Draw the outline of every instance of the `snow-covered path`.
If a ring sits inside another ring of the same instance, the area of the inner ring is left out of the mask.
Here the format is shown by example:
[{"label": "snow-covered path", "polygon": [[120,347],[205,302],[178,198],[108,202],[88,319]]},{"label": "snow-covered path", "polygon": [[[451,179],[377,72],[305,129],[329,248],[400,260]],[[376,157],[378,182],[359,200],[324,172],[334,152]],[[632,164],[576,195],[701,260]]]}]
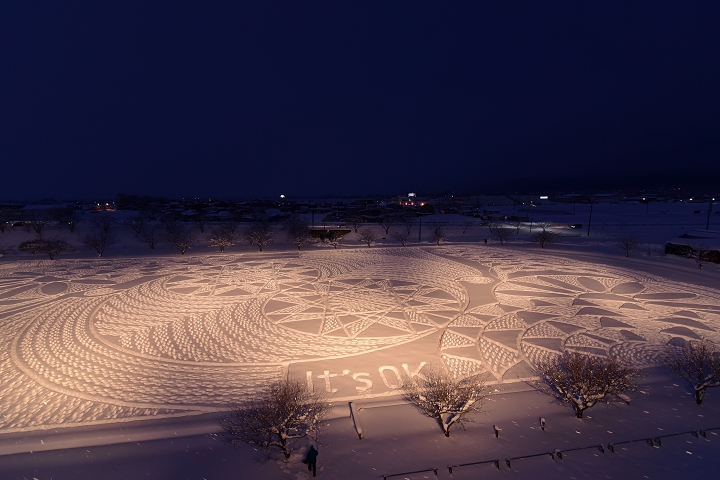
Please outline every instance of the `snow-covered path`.
[{"label": "snow-covered path", "polygon": [[[648,370],[643,386],[645,394],[634,396],[631,405],[619,408],[599,406],[591,409],[585,419],[577,420],[569,409],[534,391],[515,384],[506,392],[493,395],[487,405],[487,413],[476,417],[466,431],[455,429],[447,439],[433,420],[423,416],[410,406],[391,401],[361,401],[360,417],[365,433],[363,440],[357,439],[346,404],[339,404],[337,412],[341,416],[327,421],[326,436],[320,450],[318,479],[381,479],[382,475],[437,468],[439,479],[500,478],[620,479],[631,478],[669,479],[704,475],[712,478],[720,465],[720,430],[705,431],[707,438],[688,433],[674,437],[663,437],[676,432],[696,431],[720,426],[720,403],[715,392],[711,392],[703,406],[695,406],[692,394],[660,368]],[[306,471],[296,456],[287,464],[272,461],[264,464],[254,461],[256,453],[250,446],[233,447],[225,444],[216,433],[192,435],[192,423],[204,428],[212,427],[212,418],[193,420],[187,417],[183,420],[161,421],[151,427],[159,430],[163,439],[142,441],[151,422],[142,422],[132,427],[118,428],[115,434],[125,435],[121,444],[65,449],[57,442],[51,451],[0,456],[0,470],[7,479],[37,478],[41,480],[150,478],[164,480],[193,479],[306,479]],[[499,459],[499,471],[493,463],[454,468],[451,476],[446,466]],[[99,427],[85,429],[85,436],[104,437],[113,433]],[[391,477],[414,480],[436,478],[431,470],[419,474]],[[556,450],[564,451],[562,461],[547,454]],[[661,445],[649,446],[646,440],[659,437]],[[502,428],[499,439],[494,437],[493,424]],[[546,431],[540,430],[539,417],[546,419]],[[546,454],[528,459],[515,458],[539,453]],[[609,443],[616,444],[614,454],[607,449]],[[581,451],[568,451],[578,447],[591,447]],[[604,445],[605,454],[596,447]],[[510,468],[504,461],[512,458]],[[58,436],[69,440],[73,435]],[[626,440],[640,440],[623,445]]]}]

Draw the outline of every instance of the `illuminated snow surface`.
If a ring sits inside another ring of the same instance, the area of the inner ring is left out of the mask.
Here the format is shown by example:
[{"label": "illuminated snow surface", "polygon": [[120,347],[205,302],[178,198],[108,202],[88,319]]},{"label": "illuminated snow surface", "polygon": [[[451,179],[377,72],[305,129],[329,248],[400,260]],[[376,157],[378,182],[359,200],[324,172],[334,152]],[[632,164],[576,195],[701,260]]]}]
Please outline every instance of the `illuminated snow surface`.
[{"label": "illuminated snow surface", "polygon": [[[495,406],[497,416],[506,422],[500,440],[486,434],[487,425],[456,432],[446,440],[432,422],[405,405],[364,411],[370,436],[359,442],[347,418],[331,421],[332,443],[321,450],[320,475],[329,478],[380,478],[384,474],[510,455],[508,448],[531,454],[541,447],[566,448],[568,431],[570,440],[596,443],[635,438],[639,433],[628,425],[668,418],[651,429],[687,430],[690,417],[704,428],[720,426],[718,409],[690,405],[678,381],[663,377],[648,387],[653,410],[633,405],[620,410],[595,409],[587,420],[575,420],[568,411],[522,386],[532,374],[528,365],[567,349],[601,356],[612,355],[640,367],[656,366],[669,340],[706,338],[720,342],[720,290],[687,284],[636,271],[536,253],[478,246],[450,246],[435,248],[405,248],[101,260],[14,261],[0,264],[0,316],[3,332],[0,342],[0,429],[5,439],[22,438],[22,434],[62,426],[93,426],[112,438],[109,443],[129,440],[113,436],[111,424],[166,417],[167,437],[175,422],[218,411],[287,371],[328,392],[339,405],[396,394],[403,372],[413,376],[425,362],[444,362],[457,377],[481,372],[507,392],[503,408]],[[195,473],[190,466],[172,474],[158,466],[149,478],[228,478],[216,463],[243,461],[241,468],[269,478],[296,478],[292,468],[281,471],[273,462],[264,466],[251,461],[252,451],[222,446],[217,438],[208,435],[175,441],[197,443],[207,457],[207,441],[219,457],[205,460]],[[598,451],[583,460],[585,468],[545,458],[548,476],[566,472],[565,478],[605,477],[589,468]],[[624,463],[607,464],[610,477],[652,461],[655,449],[646,446]],[[540,438],[536,425],[538,414],[569,427]],[[70,472],[50,464],[34,477],[72,478]],[[702,456],[710,443],[689,437],[696,445],[681,450],[682,456]],[[397,451],[395,459],[382,461],[352,460],[358,451],[369,457],[374,447],[376,457]],[[526,433],[498,450],[512,436],[513,423]],[[109,456],[134,448],[127,444],[108,448]],[[57,451],[43,454],[48,463],[63,456]],[[23,454],[0,459],[0,463],[22,461]],[[433,472],[398,478],[434,478]],[[604,418],[605,427],[594,425],[593,416]],[[493,468],[487,475],[508,474]],[[670,396],[663,404],[657,395]]]}]

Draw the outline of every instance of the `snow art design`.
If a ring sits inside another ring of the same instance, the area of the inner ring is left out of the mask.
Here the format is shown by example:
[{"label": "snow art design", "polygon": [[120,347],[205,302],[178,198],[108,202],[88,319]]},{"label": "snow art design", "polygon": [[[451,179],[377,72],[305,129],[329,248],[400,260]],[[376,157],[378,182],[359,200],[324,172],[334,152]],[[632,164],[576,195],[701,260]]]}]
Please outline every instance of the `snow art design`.
[{"label": "snow art design", "polygon": [[404,248],[170,258],[33,261],[0,263],[0,375],[4,393],[0,400],[0,430],[21,431],[51,426],[113,422],[220,410],[272,379],[279,378],[291,364],[312,361],[323,371],[322,362],[402,349],[423,338],[426,351],[414,362],[442,360],[457,377],[483,372],[503,383],[531,376],[529,365],[566,349],[594,355],[613,355],[639,366],[658,363],[668,341],[706,337],[720,342],[720,293],[627,270],[499,249],[450,246],[430,249]]}]

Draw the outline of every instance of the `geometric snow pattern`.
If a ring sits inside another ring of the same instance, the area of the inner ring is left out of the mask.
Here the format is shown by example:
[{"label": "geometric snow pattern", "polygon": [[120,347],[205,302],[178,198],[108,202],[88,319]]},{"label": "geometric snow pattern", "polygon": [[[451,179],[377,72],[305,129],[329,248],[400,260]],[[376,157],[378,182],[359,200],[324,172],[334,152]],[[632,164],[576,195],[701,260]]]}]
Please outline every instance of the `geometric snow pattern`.
[{"label": "geometric snow pattern", "polygon": [[442,359],[449,367],[453,374],[457,378],[463,378],[483,372],[483,366],[480,362],[446,355],[442,355]]},{"label": "geometric snow pattern", "polygon": [[496,377],[500,378],[504,372],[518,361],[518,354],[503,347],[482,337],[480,337],[478,344],[482,358],[484,361],[488,370],[492,372]]},{"label": "geometric snow pattern", "polygon": [[487,330],[501,330],[524,329],[528,327],[523,321],[519,319],[513,314],[509,314],[498,318],[489,323],[486,327]]},{"label": "geometric snow pattern", "polygon": [[[415,332],[412,322],[436,327],[447,323],[459,313],[460,302],[455,296],[439,287],[404,280],[369,278],[352,278],[349,274],[329,281],[319,289],[313,288],[313,278],[308,278],[304,283],[296,281],[278,285],[265,307],[265,316],[273,323],[292,329],[298,320],[316,320],[321,324],[337,320],[345,326],[344,331],[348,338],[355,338],[370,327],[378,323],[412,336]],[[321,328],[320,334],[329,330]]]},{"label": "geometric snow pattern", "polygon": [[[675,337],[688,339],[704,337],[720,344],[720,294],[717,290],[674,282],[641,272],[533,254],[472,247],[446,247],[432,250],[437,255],[462,258],[464,262],[475,262],[483,277],[496,280],[491,286],[495,301],[469,310],[448,325],[450,329],[457,327],[478,327],[472,333],[478,335],[478,349],[487,369],[496,375],[510,364],[524,359],[531,365],[541,360],[546,360],[566,349],[594,355],[612,355],[639,366],[656,364],[661,361],[669,341]],[[513,346],[515,336],[519,338],[520,351],[515,354]],[[482,315],[482,321],[472,321],[471,313]],[[469,361],[476,357],[475,353],[467,351]],[[449,329],[443,335],[453,335]]]},{"label": "geometric snow pattern", "polygon": [[468,346],[472,346],[475,344],[474,340],[470,338],[463,335],[460,335],[451,331],[447,331],[442,337],[440,349],[443,350],[449,348],[455,348]]},{"label": "geometric snow pattern", "polygon": [[566,334],[548,323],[543,322],[532,327],[528,329],[525,333],[524,337],[538,337],[542,338],[549,337],[558,337],[560,338],[566,336]]}]

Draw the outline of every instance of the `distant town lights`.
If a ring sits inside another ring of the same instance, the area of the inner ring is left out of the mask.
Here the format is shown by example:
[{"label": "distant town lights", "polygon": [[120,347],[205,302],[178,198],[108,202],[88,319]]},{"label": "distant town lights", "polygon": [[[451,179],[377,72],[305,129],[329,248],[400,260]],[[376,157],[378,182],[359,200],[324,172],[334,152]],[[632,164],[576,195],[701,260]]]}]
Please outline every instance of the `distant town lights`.
[{"label": "distant town lights", "polygon": [[413,192],[409,192],[411,193],[408,193],[408,197],[416,197],[416,193]]},{"label": "distant town lights", "polygon": [[280,196],[281,199],[284,199],[285,197],[284,193],[283,195],[282,193]]}]

